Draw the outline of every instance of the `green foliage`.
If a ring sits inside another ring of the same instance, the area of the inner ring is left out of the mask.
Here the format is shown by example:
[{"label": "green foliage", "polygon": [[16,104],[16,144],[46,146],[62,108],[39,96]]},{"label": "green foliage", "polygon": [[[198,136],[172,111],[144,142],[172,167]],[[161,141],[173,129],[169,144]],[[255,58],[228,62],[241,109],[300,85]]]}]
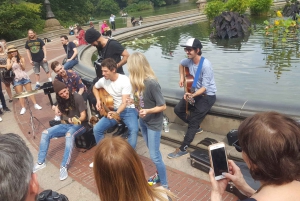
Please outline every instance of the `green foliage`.
[{"label": "green foliage", "polygon": [[246,10],[249,6],[249,0],[229,0],[225,3],[224,8],[228,11],[237,12],[241,14],[245,13]]},{"label": "green foliage", "polygon": [[278,44],[281,48],[286,43],[288,38],[293,38],[297,37],[299,27],[297,23],[299,23],[300,20],[295,21],[290,18],[283,18],[280,12],[278,10],[276,15],[280,17],[277,18],[273,21],[264,21],[265,26],[266,25],[265,29],[266,43],[270,45],[274,48],[274,47],[278,47]]},{"label": "green foliage", "polygon": [[2,37],[8,41],[15,40],[21,38],[26,37],[28,29],[32,29],[39,33],[43,30],[44,26],[44,21],[40,18],[41,10],[41,5],[32,3],[22,2],[14,4],[10,2],[5,2],[0,5],[0,28],[1,26],[0,33],[1,37]]},{"label": "green foliage", "polygon": [[136,3],[131,4],[124,9],[125,12],[135,12],[144,10],[148,10],[153,9],[153,6],[149,3],[151,2],[147,2],[143,1],[142,2]]},{"label": "green foliage", "polygon": [[252,15],[260,15],[265,13],[269,11],[273,2],[273,0],[250,0],[250,10]]},{"label": "green foliage", "polygon": [[100,14],[102,15],[106,15],[110,16],[111,13],[115,14],[119,13],[120,9],[117,3],[113,0],[99,0],[97,7],[97,11],[96,11],[98,15]]},{"label": "green foliage", "polygon": [[221,14],[221,13],[224,9],[224,5],[226,5],[220,0],[215,0],[217,1],[212,1],[208,3],[207,4],[204,11],[208,18],[211,19],[212,19],[217,16]]}]

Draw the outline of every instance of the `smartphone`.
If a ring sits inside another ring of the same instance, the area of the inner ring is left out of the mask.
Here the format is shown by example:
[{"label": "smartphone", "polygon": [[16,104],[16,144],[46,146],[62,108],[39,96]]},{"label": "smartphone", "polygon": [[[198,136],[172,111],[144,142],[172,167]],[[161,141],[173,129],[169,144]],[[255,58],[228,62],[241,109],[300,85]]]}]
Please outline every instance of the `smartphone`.
[{"label": "smartphone", "polygon": [[218,180],[225,178],[222,174],[223,172],[227,172],[228,174],[228,164],[226,151],[224,142],[220,142],[209,146],[208,148],[210,159],[211,167],[213,168],[215,176],[215,179]]}]

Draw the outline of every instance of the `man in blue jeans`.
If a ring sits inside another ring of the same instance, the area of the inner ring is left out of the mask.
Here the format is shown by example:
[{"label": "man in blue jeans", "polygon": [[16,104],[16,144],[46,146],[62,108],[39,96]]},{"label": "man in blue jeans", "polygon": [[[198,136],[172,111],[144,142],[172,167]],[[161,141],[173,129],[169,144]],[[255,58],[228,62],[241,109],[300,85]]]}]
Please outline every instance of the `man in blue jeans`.
[{"label": "man in blue jeans", "polygon": [[[95,139],[98,144],[104,137],[104,132],[109,128],[117,124],[117,121],[112,117],[115,115],[119,115],[122,120],[128,128],[128,143],[134,148],[136,147],[138,131],[138,115],[136,110],[134,104],[128,105],[127,107],[126,100],[130,97],[132,89],[129,78],[127,76],[120,74],[116,72],[117,68],[117,63],[111,58],[107,58],[102,61],[101,65],[103,77],[98,80],[95,84],[93,88],[93,92],[97,101],[96,106],[98,111],[105,108],[101,108],[101,102],[99,93],[98,89],[103,88],[113,97],[114,111],[109,111],[107,117],[102,117],[93,128]],[[91,163],[89,167],[93,167],[93,163]]]},{"label": "man in blue jeans", "polygon": [[[62,113],[68,117],[68,124],[60,124],[43,131],[42,133],[39,150],[38,156],[38,160],[34,168],[33,172],[35,172],[46,167],[45,160],[51,139],[59,137],[65,137],[66,141],[65,145],[65,149],[62,162],[61,161],[60,176],[60,180],[65,180],[68,176],[67,167],[71,159],[72,151],[76,135],[79,135],[85,132],[86,130],[85,126],[88,126],[86,111],[87,108],[82,96],[76,93],[72,94],[64,83],[57,80],[53,81],[53,87],[56,94],[58,104],[58,108]],[[79,117],[80,124],[77,125],[75,121],[74,122],[74,117]]]},{"label": "man in blue jeans", "polygon": [[65,35],[60,36],[63,47],[66,53],[66,59],[67,57],[66,63],[62,64],[64,65],[64,69],[67,70],[72,69],[77,63],[78,65],[78,59],[77,55],[78,53],[76,45],[72,42],[69,42],[68,37]]}]

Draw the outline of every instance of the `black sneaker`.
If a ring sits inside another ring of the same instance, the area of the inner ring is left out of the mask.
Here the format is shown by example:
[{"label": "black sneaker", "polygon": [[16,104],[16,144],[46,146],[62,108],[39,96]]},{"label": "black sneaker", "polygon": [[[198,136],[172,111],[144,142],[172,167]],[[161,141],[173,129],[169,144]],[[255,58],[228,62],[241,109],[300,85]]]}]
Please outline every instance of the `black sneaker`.
[{"label": "black sneaker", "polygon": [[125,126],[123,123],[122,125],[118,126],[118,130],[114,133],[113,132],[113,136],[118,136],[122,134],[126,131]]},{"label": "black sneaker", "polygon": [[3,108],[3,110],[7,112],[11,112],[11,110],[7,107]]},{"label": "black sneaker", "polygon": [[118,124],[116,124],[116,125],[106,130],[107,133],[111,133],[112,132],[118,127]]}]

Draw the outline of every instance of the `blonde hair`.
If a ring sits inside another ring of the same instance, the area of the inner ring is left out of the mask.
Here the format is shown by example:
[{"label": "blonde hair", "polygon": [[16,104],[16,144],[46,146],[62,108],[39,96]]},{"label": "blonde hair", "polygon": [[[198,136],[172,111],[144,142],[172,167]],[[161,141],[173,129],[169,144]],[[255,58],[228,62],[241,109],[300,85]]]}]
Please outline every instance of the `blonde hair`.
[{"label": "blonde hair", "polygon": [[0,44],[2,51],[1,53],[5,53],[6,52],[3,42],[0,42]]},{"label": "blonde hair", "polygon": [[138,52],[134,52],[134,53],[130,55],[127,61],[127,67],[130,74],[129,78],[132,86],[133,93],[137,92],[138,94],[142,93],[145,88],[144,81],[146,79],[153,79],[157,80],[157,79],[154,72],[146,58],[142,53]]},{"label": "blonde hair", "polygon": [[127,201],[131,200],[138,201],[153,201],[157,200],[162,201],[168,201],[167,195],[174,198],[173,194],[166,189],[162,188],[156,188],[149,185],[146,179],[143,167],[138,155],[134,149],[129,144],[129,143],[120,137],[106,137],[98,144],[95,151],[94,164],[93,170],[100,198],[103,201]]}]

